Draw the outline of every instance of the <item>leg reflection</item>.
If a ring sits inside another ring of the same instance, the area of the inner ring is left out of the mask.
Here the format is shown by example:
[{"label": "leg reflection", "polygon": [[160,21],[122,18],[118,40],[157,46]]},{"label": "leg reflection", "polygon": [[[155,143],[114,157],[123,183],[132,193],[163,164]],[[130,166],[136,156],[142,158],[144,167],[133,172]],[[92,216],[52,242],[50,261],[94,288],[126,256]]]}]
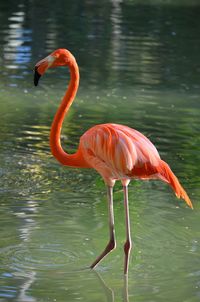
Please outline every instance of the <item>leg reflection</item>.
[{"label": "leg reflection", "polygon": [[100,284],[104,291],[108,302],[114,302],[114,291],[109,287],[107,285],[99,273],[95,270],[92,272],[94,272],[98,279],[100,283]]},{"label": "leg reflection", "polygon": [[[104,280],[100,274],[100,273],[95,270],[92,272],[95,274],[99,281],[101,286],[103,289],[107,299],[107,302],[114,302],[115,300],[114,291],[109,287],[107,285]],[[129,302],[128,291],[128,276],[126,275],[124,276],[123,293],[123,301],[125,302]]]}]

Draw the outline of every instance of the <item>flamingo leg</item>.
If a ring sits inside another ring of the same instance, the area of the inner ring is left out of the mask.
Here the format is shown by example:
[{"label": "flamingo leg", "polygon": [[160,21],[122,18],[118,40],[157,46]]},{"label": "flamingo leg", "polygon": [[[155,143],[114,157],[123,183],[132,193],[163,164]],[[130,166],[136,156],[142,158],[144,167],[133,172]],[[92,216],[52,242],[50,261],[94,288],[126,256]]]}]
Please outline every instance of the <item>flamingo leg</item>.
[{"label": "flamingo leg", "polygon": [[115,249],[116,245],[115,235],[114,222],[113,202],[113,187],[109,186],[107,187],[108,193],[107,192],[108,198],[108,205],[109,219],[109,223],[110,239],[105,249],[104,250],[91,265],[90,268],[94,268],[103,258],[113,250]]},{"label": "flamingo leg", "polygon": [[128,187],[126,184],[124,187],[123,185],[124,195],[124,200],[125,214],[126,232],[126,241],[124,245],[125,260],[124,263],[124,274],[127,275],[128,273],[129,259],[132,246],[132,243],[130,231],[130,223],[129,212],[128,195]]}]

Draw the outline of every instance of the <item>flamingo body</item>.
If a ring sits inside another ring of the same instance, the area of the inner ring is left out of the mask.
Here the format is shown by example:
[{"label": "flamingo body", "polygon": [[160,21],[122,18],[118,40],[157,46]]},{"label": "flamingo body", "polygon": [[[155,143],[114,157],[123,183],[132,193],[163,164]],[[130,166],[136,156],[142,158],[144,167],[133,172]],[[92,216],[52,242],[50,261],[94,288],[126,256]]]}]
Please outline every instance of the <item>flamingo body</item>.
[{"label": "flamingo body", "polygon": [[120,180],[125,182],[134,178],[143,179],[158,179],[170,184],[178,198],[182,197],[191,208],[192,204],[187,194],[180,184],[177,178],[166,163],[161,159],[156,148],[147,137],[138,131],[129,127],[122,125],[109,123],[94,126],[87,131],[85,133],[80,139],[79,149],[88,165],[88,166],[93,168],[99,172],[105,181],[107,185],[113,186],[116,180]]},{"label": "flamingo body", "polygon": [[124,245],[125,258],[124,267],[124,273],[127,274],[128,268],[130,251],[132,246],[130,232],[129,208],[128,203],[128,185],[130,180],[134,178],[145,179],[159,179],[169,184],[174,191],[177,197],[185,200],[188,205],[192,208],[192,202],[174,174],[168,165],[160,157],[157,150],[148,138],[138,131],[123,125],[113,124],[103,124],[92,127],[81,136],[78,151],[74,154],[69,154],[62,149],[60,138],[62,126],[65,116],[69,110],[78,89],[79,81],[79,69],[74,57],[67,49],[58,49],[48,56],[36,64],[34,82],[36,87],[40,78],[48,68],[67,65],[70,70],[70,82],[67,90],[57,111],[52,124],[50,136],[50,145],[52,153],[57,160],[62,164],[66,166],[85,168],[93,168],[100,173],[106,183],[108,190],[108,199],[109,221],[110,239],[105,249],[93,263],[90,268],[95,267],[106,255],[116,247],[114,223],[113,202],[113,192],[112,190],[116,180],[121,180],[124,191],[124,199],[126,231],[126,241]]},{"label": "flamingo body", "polygon": [[80,147],[84,157],[87,162],[102,175],[107,184],[111,184],[115,180],[119,180],[135,178],[155,178],[156,169],[159,165],[160,157],[154,145],[144,135],[137,131],[126,126],[117,124],[100,124],[102,125],[97,125],[88,130],[80,139]]}]

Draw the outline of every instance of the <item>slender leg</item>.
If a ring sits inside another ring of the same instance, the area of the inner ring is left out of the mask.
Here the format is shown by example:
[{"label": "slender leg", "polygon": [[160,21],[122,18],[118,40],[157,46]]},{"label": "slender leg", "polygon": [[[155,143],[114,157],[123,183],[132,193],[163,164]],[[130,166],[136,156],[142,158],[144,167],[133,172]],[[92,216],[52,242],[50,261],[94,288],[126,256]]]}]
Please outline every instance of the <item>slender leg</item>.
[{"label": "slender leg", "polygon": [[123,301],[125,302],[129,302],[128,287],[128,275],[126,275],[128,274],[124,275],[124,281],[123,296]]},{"label": "slender leg", "polygon": [[114,220],[113,203],[113,187],[109,186],[108,187],[108,203],[109,221],[110,239],[108,244],[107,245],[105,249],[100,255],[92,264],[90,267],[90,268],[94,268],[104,257],[114,249],[115,249],[116,245],[115,237]]},{"label": "slender leg", "polygon": [[124,195],[124,201],[125,213],[126,231],[126,241],[124,245],[125,258],[124,267],[124,273],[125,275],[128,274],[129,259],[130,253],[132,246],[132,244],[130,232],[130,224],[129,213],[128,196],[128,187],[126,184],[124,187],[123,185]]}]

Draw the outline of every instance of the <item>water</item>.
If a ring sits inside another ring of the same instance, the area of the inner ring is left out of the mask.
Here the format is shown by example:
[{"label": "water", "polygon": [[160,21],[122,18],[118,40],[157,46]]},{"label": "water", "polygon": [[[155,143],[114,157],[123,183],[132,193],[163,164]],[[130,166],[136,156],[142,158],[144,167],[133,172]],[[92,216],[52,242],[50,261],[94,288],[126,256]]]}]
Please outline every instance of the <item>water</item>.
[{"label": "water", "polygon": [[[199,186],[199,122],[200,118],[199,103],[200,92],[199,75],[200,70],[199,57],[199,15],[200,7],[198,1],[96,1],[82,1],[58,1],[56,5],[51,1],[7,1],[0,4],[0,46],[1,62],[0,89],[1,93],[0,112],[0,177],[1,181],[0,194],[0,301],[118,301],[173,301],[197,302],[200,298],[200,275]],[[125,237],[123,202],[123,194],[120,184],[115,185],[114,204],[118,248],[100,264],[96,273],[86,269],[105,246],[108,234],[106,196],[103,181],[94,171],[63,168],[52,157],[49,150],[49,129],[60,99],[64,92],[69,76],[64,68],[51,71],[42,79],[39,88],[33,87],[32,70],[38,60],[58,47],[66,47],[74,53],[80,66],[81,82],[78,95],[64,124],[62,140],[70,153],[77,148],[79,138],[84,131],[96,123],[114,122],[128,125],[139,130],[149,137],[158,149],[161,155],[170,165],[188,192],[194,204],[194,211],[188,209],[184,202],[177,200],[166,184],[154,181],[133,181],[129,189],[131,225],[134,247],[131,259],[128,284],[123,280],[123,245]]]}]

